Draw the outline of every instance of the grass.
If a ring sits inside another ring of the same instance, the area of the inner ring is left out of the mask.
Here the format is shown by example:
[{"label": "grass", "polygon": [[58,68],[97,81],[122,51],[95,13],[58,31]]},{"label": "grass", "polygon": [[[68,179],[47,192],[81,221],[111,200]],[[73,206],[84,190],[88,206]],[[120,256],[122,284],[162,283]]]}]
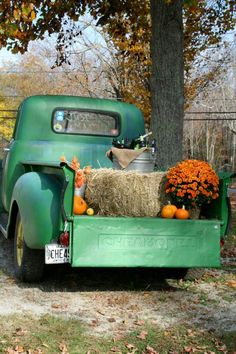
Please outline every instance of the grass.
[{"label": "grass", "polygon": [[9,353],[54,354],[58,353],[69,354],[126,353],[146,354],[165,353],[186,353],[190,352],[205,353],[222,353],[222,347],[225,353],[233,353],[236,333],[228,333],[224,335],[222,339],[211,333],[183,326],[179,326],[166,330],[161,330],[153,326],[146,324],[139,326],[137,331],[131,333],[125,336],[114,339],[108,336],[97,336],[92,333],[92,328],[87,328],[75,319],[65,320],[50,316],[44,316],[39,319],[27,316],[15,317],[1,317],[0,320],[1,333],[0,338],[0,353]]}]

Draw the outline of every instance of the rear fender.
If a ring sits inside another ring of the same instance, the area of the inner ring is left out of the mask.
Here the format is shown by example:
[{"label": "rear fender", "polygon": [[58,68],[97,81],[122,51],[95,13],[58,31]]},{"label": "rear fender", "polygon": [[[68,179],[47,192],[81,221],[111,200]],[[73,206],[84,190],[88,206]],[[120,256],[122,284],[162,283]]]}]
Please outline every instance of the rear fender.
[{"label": "rear fender", "polygon": [[61,185],[55,176],[47,174],[34,172],[30,172],[23,175],[18,179],[14,188],[11,206],[11,210],[14,210],[14,206],[17,204],[21,217],[23,226],[25,242],[29,248],[38,249],[43,249],[45,244],[50,243],[53,239],[57,239],[60,226],[60,221]]},{"label": "rear fender", "polygon": [[209,219],[216,219],[221,220],[221,237],[225,237],[229,234],[231,219],[231,211],[230,200],[228,194],[228,188],[230,184],[232,179],[236,176],[236,174],[232,172],[221,172],[218,174],[220,179],[219,190],[219,197],[210,204],[203,206],[201,210],[202,215]]}]

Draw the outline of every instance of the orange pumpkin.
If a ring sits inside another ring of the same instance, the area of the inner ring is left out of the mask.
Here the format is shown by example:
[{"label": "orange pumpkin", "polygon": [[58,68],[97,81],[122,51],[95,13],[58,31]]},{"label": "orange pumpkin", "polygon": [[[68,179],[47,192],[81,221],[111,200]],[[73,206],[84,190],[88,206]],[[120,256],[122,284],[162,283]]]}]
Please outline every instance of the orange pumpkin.
[{"label": "orange pumpkin", "polygon": [[77,215],[81,215],[85,213],[88,207],[87,204],[83,198],[79,195],[76,195],[75,193],[74,198],[74,202],[73,213]]},{"label": "orange pumpkin", "polygon": [[168,201],[168,205],[171,206],[171,207],[173,210],[175,216],[175,212],[177,211],[177,207],[173,204],[172,205],[170,201]]},{"label": "orange pumpkin", "polygon": [[189,217],[189,211],[185,209],[185,208],[184,204],[183,207],[181,209],[177,209],[175,213],[175,217],[178,219],[188,219]]},{"label": "orange pumpkin", "polygon": [[166,205],[162,208],[161,215],[163,218],[167,218],[170,219],[174,218],[175,214],[175,211],[173,207],[171,207],[173,206],[169,204],[167,205]]}]

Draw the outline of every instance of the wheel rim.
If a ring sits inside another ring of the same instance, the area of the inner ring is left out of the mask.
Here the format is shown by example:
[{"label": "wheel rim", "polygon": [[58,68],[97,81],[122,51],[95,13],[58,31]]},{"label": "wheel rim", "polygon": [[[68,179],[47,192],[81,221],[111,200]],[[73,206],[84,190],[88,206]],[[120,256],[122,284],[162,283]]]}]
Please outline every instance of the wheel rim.
[{"label": "wheel rim", "polygon": [[23,234],[23,230],[22,223],[23,222],[19,221],[17,229],[17,245],[16,255],[18,266],[21,266],[22,262],[23,254],[23,240],[24,242]]}]

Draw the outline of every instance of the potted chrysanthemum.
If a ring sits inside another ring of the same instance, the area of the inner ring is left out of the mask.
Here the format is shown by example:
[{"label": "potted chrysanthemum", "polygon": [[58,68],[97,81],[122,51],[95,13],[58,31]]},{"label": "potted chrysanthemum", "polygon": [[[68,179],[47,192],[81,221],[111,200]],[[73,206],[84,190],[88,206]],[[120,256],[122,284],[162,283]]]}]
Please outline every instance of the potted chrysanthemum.
[{"label": "potted chrysanthemum", "polygon": [[202,205],[210,203],[219,196],[219,179],[217,175],[209,163],[199,160],[184,160],[168,170],[167,175],[167,182],[165,188],[166,193],[169,195],[172,202],[177,205],[185,205],[186,208],[190,209],[196,209],[196,207],[200,210]]}]

